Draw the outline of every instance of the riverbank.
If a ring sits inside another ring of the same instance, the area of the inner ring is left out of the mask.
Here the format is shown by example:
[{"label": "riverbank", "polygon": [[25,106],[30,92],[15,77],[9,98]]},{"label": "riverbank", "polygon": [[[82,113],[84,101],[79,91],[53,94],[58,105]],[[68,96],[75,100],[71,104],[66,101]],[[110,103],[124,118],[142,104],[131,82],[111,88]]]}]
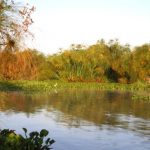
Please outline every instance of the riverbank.
[{"label": "riverbank", "polygon": [[129,84],[111,83],[103,83],[87,82],[89,83],[81,82],[69,82],[54,80],[50,80],[52,81],[0,81],[0,91],[44,91],[46,92],[54,89],[55,90],[64,89],[68,89],[72,88],[77,89],[93,89],[106,90],[110,90],[127,91],[150,91],[150,84],[139,83]]}]

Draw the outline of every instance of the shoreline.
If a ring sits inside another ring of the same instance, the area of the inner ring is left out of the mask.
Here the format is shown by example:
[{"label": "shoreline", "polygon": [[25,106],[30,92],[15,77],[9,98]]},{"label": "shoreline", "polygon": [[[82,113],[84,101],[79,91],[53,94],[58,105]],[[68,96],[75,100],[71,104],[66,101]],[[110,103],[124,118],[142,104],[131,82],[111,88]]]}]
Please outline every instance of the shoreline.
[{"label": "shoreline", "polygon": [[0,91],[39,91],[44,92],[49,91],[54,89],[58,90],[61,89],[89,89],[104,90],[108,90],[115,91],[113,90],[122,91],[129,91],[133,92],[138,91],[145,91],[149,92],[150,90],[150,84],[141,83],[141,82],[129,84],[111,83],[107,83],[89,82],[67,82],[58,80],[40,81],[35,81],[23,80],[17,81],[13,80],[15,81],[0,81]]}]

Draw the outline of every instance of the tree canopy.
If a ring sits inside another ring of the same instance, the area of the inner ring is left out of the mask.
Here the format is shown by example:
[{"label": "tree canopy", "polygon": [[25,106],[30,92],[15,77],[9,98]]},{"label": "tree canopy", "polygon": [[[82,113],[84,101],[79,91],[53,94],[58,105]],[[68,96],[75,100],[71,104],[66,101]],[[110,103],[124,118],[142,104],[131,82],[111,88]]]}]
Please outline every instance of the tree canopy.
[{"label": "tree canopy", "polygon": [[150,44],[145,44],[141,46],[135,47],[133,51],[128,45],[121,45],[118,41],[113,41],[113,43],[97,43],[83,49],[78,48],[65,50],[60,53],[52,55],[46,56],[42,54],[35,50],[30,49],[26,49],[23,51],[8,51],[6,50],[0,51],[0,79],[11,80],[50,80],[54,79],[61,80],[65,80],[71,82],[108,82],[129,83],[138,82],[136,81],[148,82],[150,83]]}]

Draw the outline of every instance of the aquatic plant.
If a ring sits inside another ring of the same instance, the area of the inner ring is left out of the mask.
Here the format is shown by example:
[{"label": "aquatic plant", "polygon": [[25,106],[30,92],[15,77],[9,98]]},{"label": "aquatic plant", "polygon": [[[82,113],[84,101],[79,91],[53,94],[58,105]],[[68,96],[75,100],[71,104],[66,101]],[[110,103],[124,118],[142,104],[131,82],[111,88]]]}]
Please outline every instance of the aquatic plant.
[{"label": "aquatic plant", "polygon": [[106,90],[110,90],[127,91],[150,91],[150,85],[148,84],[139,83],[131,84],[110,83],[106,83],[88,82],[69,82],[56,80],[46,81],[27,81],[23,80],[25,81],[0,81],[0,91],[37,91],[42,91],[46,92],[51,90],[68,89],[91,89]]},{"label": "aquatic plant", "polygon": [[150,101],[150,95],[145,95],[135,94],[132,96],[132,100],[145,100]]},{"label": "aquatic plant", "polygon": [[43,129],[39,132],[35,131],[28,134],[27,133],[27,129],[25,128],[23,128],[25,135],[26,136],[19,135],[21,134],[16,134],[14,130],[5,129],[1,130],[0,131],[0,150],[48,150],[52,149],[51,146],[55,141],[53,139],[47,138],[46,140],[44,139],[48,134],[49,132],[47,130]]}]

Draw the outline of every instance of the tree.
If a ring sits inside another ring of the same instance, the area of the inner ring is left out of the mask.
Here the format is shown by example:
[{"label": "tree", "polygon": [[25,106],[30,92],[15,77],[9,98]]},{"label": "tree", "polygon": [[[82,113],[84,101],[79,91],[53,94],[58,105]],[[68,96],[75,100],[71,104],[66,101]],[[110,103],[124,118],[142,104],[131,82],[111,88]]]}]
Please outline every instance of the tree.
[{"label": "tree", "polygon": [[29,32],[29,27],[33,22],[32,18],[31,17],[32,12],[34,12],[35,8],[36,7],[31,7],[27,4],[22,5],[24,4],[14,2],[14,0],[0,0],[0,49],[11,50],[11,51],[16,49],[16,48],[22,44],[23,43],[21,43],[24,37],[30,35],[32,34]]},{"label": "tree", "polygon": [[135,49],[132,54],[132,61],[131,59],[132,66],[132,70],[131,74],[132,74],[133,81],[140,80],[149,82],[150,76],[150,44],[145,44],[143,45],[135,48]]}]

